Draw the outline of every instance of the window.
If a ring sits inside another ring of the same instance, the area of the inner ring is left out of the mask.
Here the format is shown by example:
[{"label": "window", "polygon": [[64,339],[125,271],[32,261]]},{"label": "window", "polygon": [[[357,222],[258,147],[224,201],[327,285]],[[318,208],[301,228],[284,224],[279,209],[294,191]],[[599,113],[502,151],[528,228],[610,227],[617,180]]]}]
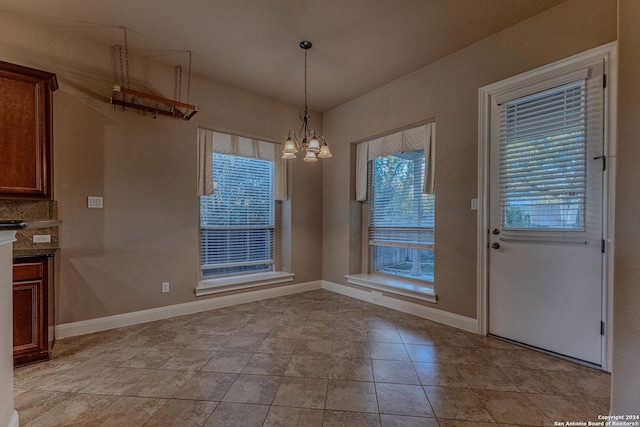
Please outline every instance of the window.
[{"label": "window", "polygon": [[577,231],[584,230],[586,195],[586,119],[585,80],[574,82],[504,103],[501,108],[499,161],[500,165],[499,190],[502,225],[505,230],[546,230]]},{"label": "window", "polygon": [[213,153],[213,172],[214,190],[213,194],[200,197],[201,261],[202,277],[208,277],[269,271],[274,269],[274,163],[270,161],[225,154]]},{"label": "window", "polygon": [[425,170],[425,150],[418,149],[381,156],[369,161],[368,169],[369,217],[369,244],[372,249],[371,269],[373,273],[379,273],[411,279],[430,282],[434,282],[434,218],[435,194],[423,194]]}]

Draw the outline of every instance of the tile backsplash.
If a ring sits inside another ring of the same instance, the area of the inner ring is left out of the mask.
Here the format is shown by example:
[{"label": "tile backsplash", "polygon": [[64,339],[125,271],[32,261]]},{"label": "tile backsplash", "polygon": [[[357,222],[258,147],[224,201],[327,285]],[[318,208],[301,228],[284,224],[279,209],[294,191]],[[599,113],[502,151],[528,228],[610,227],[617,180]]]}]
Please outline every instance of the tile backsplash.
[{"label": "tile backsplash", "polygon": [[[32,220],[58,219],[57,201],[47,200],[0,199],[0,219],[15,219],[27,221]],[[58,248],[58,226],[31,230],[21,230],[16,233],[16,241],[13,246],[14,250],[49,249]],[[33,235],[47,235],[51,236],[51,243],[33,243]]]}]

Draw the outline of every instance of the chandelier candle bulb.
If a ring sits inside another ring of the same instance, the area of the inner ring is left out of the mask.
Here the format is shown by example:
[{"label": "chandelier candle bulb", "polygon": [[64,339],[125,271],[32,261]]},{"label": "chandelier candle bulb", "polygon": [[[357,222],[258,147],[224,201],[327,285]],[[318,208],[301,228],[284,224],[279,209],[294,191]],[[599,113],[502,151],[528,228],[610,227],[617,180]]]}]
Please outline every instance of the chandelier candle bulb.
[{"label": "chandelier candle bulb", "polygon": [[[302,41],[299,46],[305,51],[304,86],[305,93],[304,100],[304,109],[300,111],[300,119],[302,123],[301,130],[297,133],[294,131],[290,131],[283,147],[283,159],[292,159],[296,158],[295,154],[301,149],[304,149],[306,153],[304,159],[307,162],[316,162],[318,158],[326,159],[332,157],[328,146],[323,136],[316,136],[315,130],[310,130],[309,125],[310,117],[308,113],[307,96],[307,50],[312,47],[312,43],[308,41]],[[322,140],[322,145],[319,141]]]}]

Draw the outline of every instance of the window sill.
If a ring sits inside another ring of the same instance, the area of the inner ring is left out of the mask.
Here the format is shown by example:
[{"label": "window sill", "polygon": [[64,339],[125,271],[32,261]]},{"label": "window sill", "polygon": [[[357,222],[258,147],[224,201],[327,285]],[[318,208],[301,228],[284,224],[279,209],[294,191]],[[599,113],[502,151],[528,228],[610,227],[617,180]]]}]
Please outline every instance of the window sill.
[{"label": "window sill", "polygon": [[228,277],[201,280],[195,290],[196,296],[201,296],[255,287],[292,281],[295,275],[292,273],[280,271],[274,272],[267,272]]},{"label": "window sill", "polygon": [[353,284],[382,291],[387,293],[400,295],[433,303],[437,300],[434,286],[429,284],[421,285],[398,279],[384,276],[360,273],[361,274],[345,275],[347,283]]}]

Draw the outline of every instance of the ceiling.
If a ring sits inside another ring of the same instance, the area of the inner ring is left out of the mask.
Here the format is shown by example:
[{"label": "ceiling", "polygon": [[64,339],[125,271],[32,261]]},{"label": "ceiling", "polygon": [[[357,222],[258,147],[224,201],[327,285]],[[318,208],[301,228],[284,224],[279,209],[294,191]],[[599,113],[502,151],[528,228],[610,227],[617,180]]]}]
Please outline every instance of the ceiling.
[{"label": "ceiling", "polygon": [[193,52],[193,72],[224,83],[297,105],[303,104],[304,51],[298,47],[300,40],[310,40],[314,47],[308,51],[308,95],[310,109],[323,112],[372,90],[556,5],[566,0],[108,0],[0,0],[0,9],[28,15],[76,36],[109,46],[123,44],[123,31],[119,26],[127,26],[129,52],[153,58],[158,61],[188,69],[188,49]]}]

